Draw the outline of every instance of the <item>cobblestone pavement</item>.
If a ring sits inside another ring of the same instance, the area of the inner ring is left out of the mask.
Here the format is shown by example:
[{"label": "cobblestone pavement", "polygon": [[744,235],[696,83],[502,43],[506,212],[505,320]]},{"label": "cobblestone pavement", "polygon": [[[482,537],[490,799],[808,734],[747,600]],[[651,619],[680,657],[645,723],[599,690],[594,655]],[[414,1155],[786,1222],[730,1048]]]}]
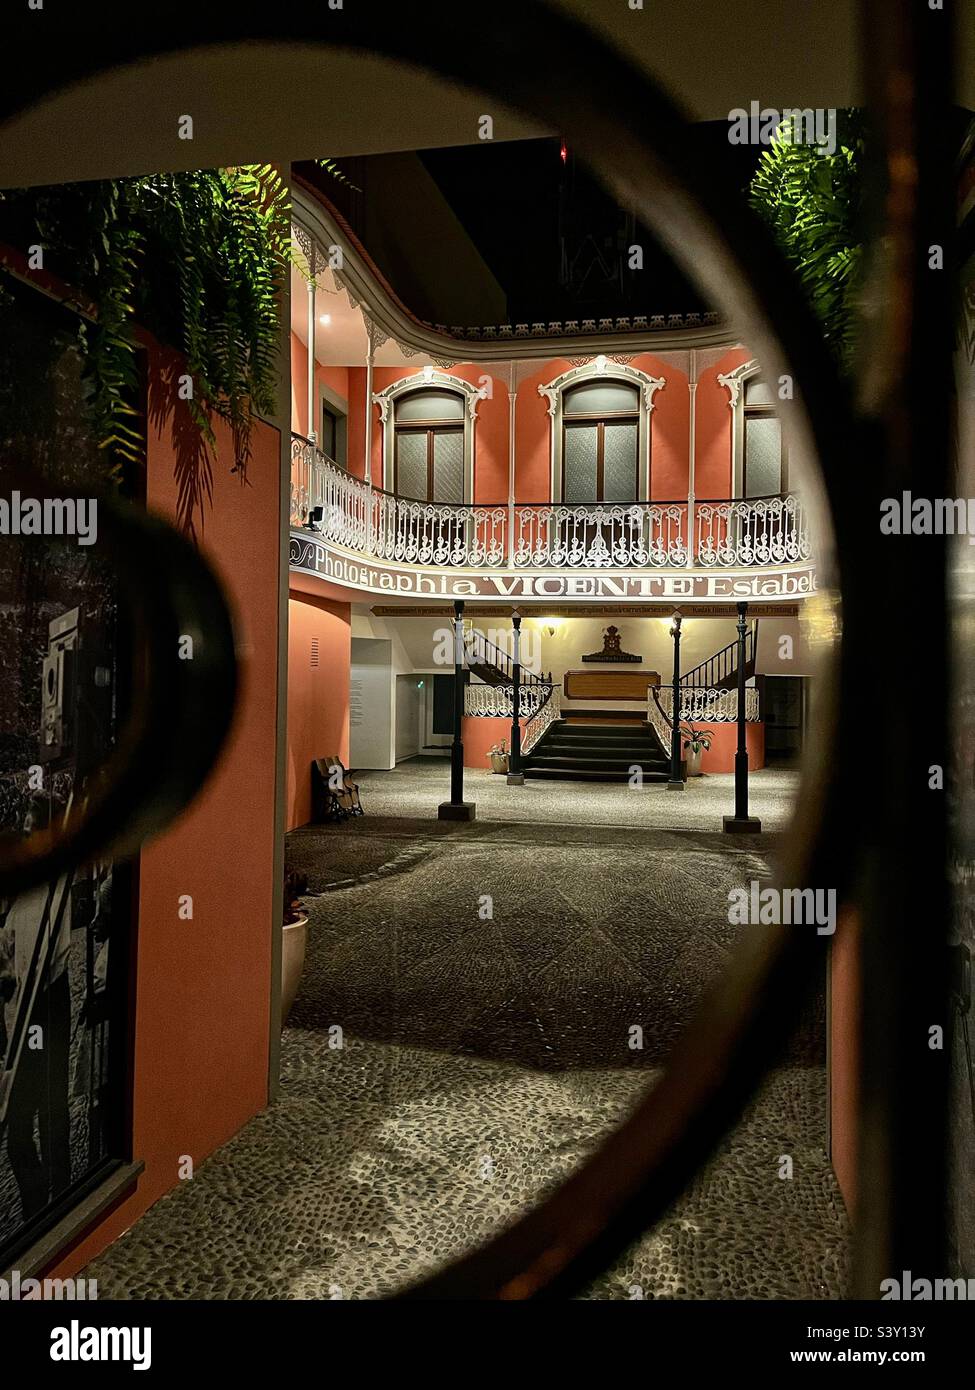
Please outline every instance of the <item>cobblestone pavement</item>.
[{"label": "cobblestone pavement", "polygon": [[[664,784],[649,782],[637,789],[622,784],[528,780],[523,787],[509,787],[505,778],[486,769],[465,770],[465,798],[476,803],[478,820],[580,825],[585,827],[600,825],[722,831],[722,816],[734,813],[734,774],[711,774],[687,780],[684,793],[669,792]],[[366,811],[375,816],[435,817],[438,803],[449,799],[449,764],[446,758],[433,756],[407,760],[391,772],[357,772]],[[780,831],[788,824],[799,776],[791,769],[765,768],[752,773],[749,782],[750,812],[761,819],[765,831]]]},{"label": "cobblestone pavement", "polygon": [[[480,822],[470,826],[409,819],[398,773],[370,779],[366,818],[343,825],[307,828],[289,836],[288,858],[310,875],[310,942],[302,989],[283,1037],[282,1096],[88,1268],[103,1298],[381,1298],[489,1236],[572,1171],[656,1078],[674,1039],[741,930],[727,923],[727,890],[768,872],[769,839],[580,825]],[[795,1041],[738,1127],[657,1228],[584,1294],[590,1298],[837,1298],[846,1286],[848,1226],[826,1149],[822,1004],[801,1018]],[[782,1155],[793,1157],[793,1178],[779,1177]],[[643,1029],[643,1050],[629,1047],[634,1023]]]}]

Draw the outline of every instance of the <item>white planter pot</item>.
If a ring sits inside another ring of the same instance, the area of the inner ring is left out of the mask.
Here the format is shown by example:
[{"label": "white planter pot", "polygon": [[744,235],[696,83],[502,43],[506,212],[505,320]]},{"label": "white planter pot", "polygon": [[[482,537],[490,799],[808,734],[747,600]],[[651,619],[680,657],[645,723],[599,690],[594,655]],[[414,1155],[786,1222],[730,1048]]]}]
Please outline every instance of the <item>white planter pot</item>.
[{"label": "white planter pot", "polygon": [[283,924],[283,935],[281,987],[281,1021],[282,1025],[286,1022],[298,990],[303,969],[306,951],[308,918],[306,914],[301,914],[295,922]]},{"label": "white planter pot", "polygon": [[700,776],[702,759],[704,750],[703,746],[699,746],[695,754],[694,748],[689,746],[686,750],[686,773],[688,778]]}]

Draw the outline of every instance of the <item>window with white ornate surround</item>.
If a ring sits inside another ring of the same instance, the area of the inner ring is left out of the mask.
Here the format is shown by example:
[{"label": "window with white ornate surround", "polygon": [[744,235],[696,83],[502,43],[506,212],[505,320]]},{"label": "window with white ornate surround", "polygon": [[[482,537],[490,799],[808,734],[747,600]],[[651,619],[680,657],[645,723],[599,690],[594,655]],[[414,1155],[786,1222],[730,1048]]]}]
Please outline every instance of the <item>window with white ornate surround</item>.
[{"label": "window with white ornate surround", "polygon": [[[599,355],[590,363],[574,367],[537,389],[547,399],[550,421],[550,458],[551,498],[553,502],[592,503],[650,500],[651,437],[650,420],[655,392],[665,386],[665,379],[651,376],[641,370]],[[635,480],[632,496],[623,497],[631,477]]]},{"label": "window with white ornate surround", "polygon": [[718,383],[727,389],[733,417],[732,436],[732,491],[735,498],[754,498],[785,494],[788,490],[788,451],[776,410],[774,389],[765,382],[757,359],[751,359],[728,373],[718,375]]},{"label": "window with white ornate surround", "polygon": [[[462,378],[427,365],[416,374],[399,380],[372,396],[379,409],[382,433],[383,487],[389,492],[398,492],[425,500],[467,502],[472,499],[474,488],[474,435],[478,404],[486,396],[486,389],[476,387]],[[462,495],[436,496],[452,470],[454,437],[448,421],[430,419],[430,429],[422,430],[417,428],[425,423],[424,409],[437,395],[448,404],[441,413],[446,417],[457,417],[457,423],[462,425]],[[411,478],[423,474],[422,488],[398,487],[398,471]],[[424,452],[421,468],[412,455],[422,448]]]}]

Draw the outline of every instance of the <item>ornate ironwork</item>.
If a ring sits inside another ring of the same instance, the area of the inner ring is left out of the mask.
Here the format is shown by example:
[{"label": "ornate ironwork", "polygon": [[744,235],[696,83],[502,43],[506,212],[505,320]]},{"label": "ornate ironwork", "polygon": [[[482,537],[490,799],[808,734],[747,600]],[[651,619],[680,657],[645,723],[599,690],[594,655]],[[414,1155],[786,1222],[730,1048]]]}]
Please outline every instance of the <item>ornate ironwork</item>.
[{"label": "ornate ironwork", "polygon": [[515,568],[623,568],[680,567],[687,563],[685,528],[686,504],[650,502],[612,505],[534,504],[515,506],[512,563]]},{"label": "ornate ironwork", "polygon": [[549,697],[528,720],[523,732],[521,752],[523,757],[532,750],[552,723],[561,717],[560,703],[562,694],[558,687],[551,685]]},{"label": "ornate ironwork", "polygon": [[[736,723],[738,712],[738,689],[698,687],[682,687],[681,692],[679,720],[692,723]],[[673,707],[673,693],[670,687],[652,687],[648,692],[648,720],[669,740]],[[745,721],[756,722],[760,719],[759,690],[754,687],[747,687],[745,699]],[[654,692],[660,698],[654,701]]]},{"label": "ornate ironwork", "polygon": [[[375,487],[345,471],[307,439],[292,436],[291,521],[293,527],[306,526],[312,509],[323,508],[315,530],[335,545],[377,559],[432,566],[533,569],[544,568],[616,569],[685,567],[687,563],[687,502],[649,502],[589,505],[553,504],[517,504],[513,509],[513,534],[509,537],[509,510],[506,505],[450,504],[411,499]],[[812,554],[800,498],[787,496],[696,503],[694,563],[705,568],[806,562]]]},{"label": "ornate ironwork", "polygon": [[[511,719],[513,710],[513,688],[511,684],[503,685],[471,684],[467,686],[465,697],[465,715],[471,717],[490,717]],[[531,720],[549,700],[553,687],[546,683],[523,685],[520,690],[520,716]]]},{"label": "ornate ironwork", "polygon": [[696,562],[703,567],[744,565],[748,566],[809,560],[811,549],[801,501],[795,494],[754,498],[697,502],[695,508]]}]

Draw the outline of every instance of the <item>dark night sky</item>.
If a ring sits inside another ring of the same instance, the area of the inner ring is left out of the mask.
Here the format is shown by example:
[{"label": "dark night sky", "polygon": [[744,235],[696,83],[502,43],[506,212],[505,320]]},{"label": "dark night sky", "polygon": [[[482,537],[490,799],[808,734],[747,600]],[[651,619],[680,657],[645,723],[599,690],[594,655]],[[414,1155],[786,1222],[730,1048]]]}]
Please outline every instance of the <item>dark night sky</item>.
[{"label": "dark night sky", "polygon": [[[421,153],[423,162],[507,294],[510,321],[698,311],[709,308],[644,226],[627,222],[620,207],[569,149],[563,163],[558,139],[547,139],[459,147]],[[691,140],[724,161],[738,188],[747,185],[760,151],[728,144],[726,121],[695,126]],[[629,271],[626,250],[632,243],[644,247],[644,271]],[[568,284],[563,282],[563,251],[576,266]],[[617,272],[622,258],[622,280]]]},{"label": "dark night sky", "polygon": [[[493,143],[489,142],[419,152],[420,159],[507,296],[507,323],[697,312],[715,307],[705,302],[647,230],[620,207],[570,149],[563,161],[559,138]],[[336,204],[365,242],[366,248],[417,316],[429,322],[457,322],[446,302],[437,303],[437,276],[411,274],[410,268],[427,262],[432,252],[408,206],[398,205],[394,246],[371,243],[364,231],[363,209],[384,173],[386,156],[378,155],[338,161],[353,188],[306,165],[298,166]],[[729,144],[727,121],[696,124],[688,128],[688,160],[707,157],[721,166],[735,189],[746,190],[761,148]],[[634,244],[644,247],[643,271],[628,269],[628,248]],[[419,182],[416,197],[425,196]]]}]

